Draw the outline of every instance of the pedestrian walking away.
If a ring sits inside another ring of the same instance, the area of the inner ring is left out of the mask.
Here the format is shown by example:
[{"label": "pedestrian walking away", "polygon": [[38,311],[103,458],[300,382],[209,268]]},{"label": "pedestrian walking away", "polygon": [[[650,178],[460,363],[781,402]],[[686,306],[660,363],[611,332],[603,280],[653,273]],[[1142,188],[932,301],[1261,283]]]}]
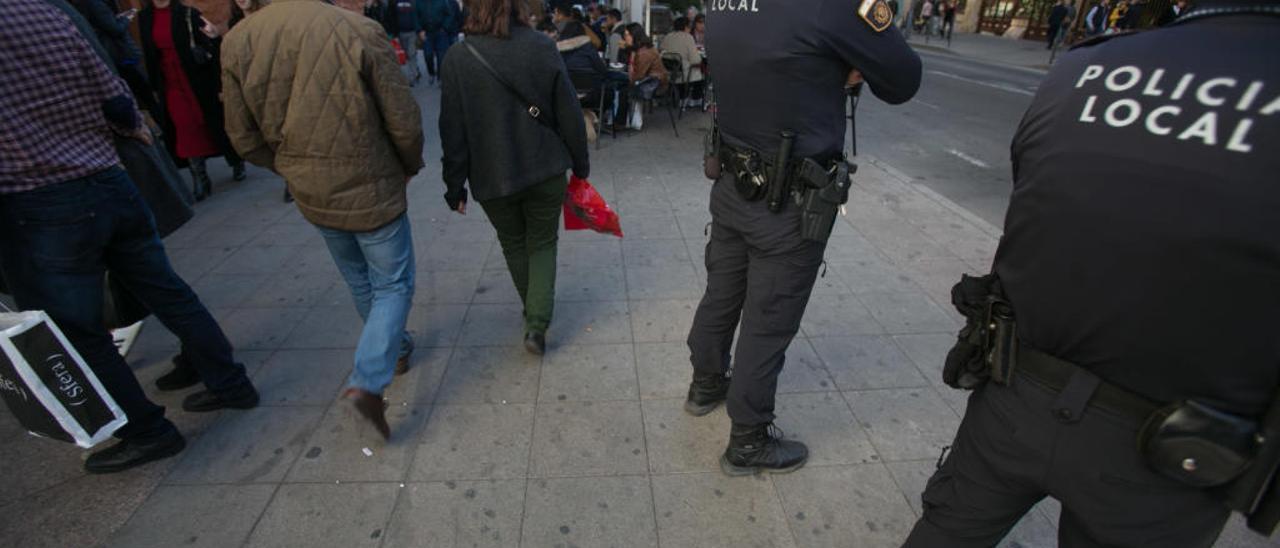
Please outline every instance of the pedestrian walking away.
[{"label": "pedestrian walking away", "polygon": [[423,29],[422,22],[426,14],[419,11],[425,9],[425,0],[390,0],[390,4],[387,10],[388,25],[393,31],[393,35],[399,42],[406,54],[408,66],[412,74],[411,82],[415,85],[421,78],[422,72],[417,60],[419,47],[423,39]]},{"label": "pedestrian walking away", "polygon": [[[232,29],[223,42],[223,85],[227,108],[227,127],[232,143],[250,162],[272,170],[284,178],[304,218],[317,227],[350,291],[364,325],[355,352],[353,369],[342,398],[384,438],[390,437],[382,394],[395,375],[407,372],[413,343],[405,328],[414,293],[415,267],[406,193],[408,181],[424,166],[421,114],[380,25],[364,16],[362,0],[338,0],[335,7],[320,0],[276,0]],[[308,86],[293,86],[296,81],[323,82]],[[294,116],[295,111],[313,113],[306,117]]]},{"label": "pedestrian walking away", "polygon": [[425,12],[426,16],[422,31],[423,47],[423,54],[432,85],[438,81],[439,69],[448,50],[454,43],[461,30],[462,22],[462,14],[456,0],[426,0]]},{"label": "pedestrian walking away", "polygon": [[209,157],[223,156],[233,169],[233,180],[240,181],[247,177],[243,161],[231,148],[223,128],[223,107],[220,99],[219,64],[219,39],[212,39],[199,30],[206,24],[199,11],[172,0],[148,0],[139,14],[139,28],[150,83],[154,86],[164,107],[156,112],[169,149],[180,166],[190,166],[195,197],[199,200],[207,198],[214,190],[205,165]]},{"label": "pedestrian walking away", "polygon": [[[848,190],[848,166],[842,152],[846,127],[846,84],[863,78],[877,97],[889,103],[904,103],[916,93],[921,79],[921,61],[892,25],[892,12],[884,0],[868,0],[862,5],[834,0],[761,0],[750,10],[727,10],[713,4],[708,15],[707,53],[715,62],[714,78],[718,108],[718,126],[709,145],[708,177],[712,177],[710,240],[706,248],[707,289],[696,312],[688,339],[694,373],[685,407],[692,415],[704,415],[725,401],[732,425],[727,449],[721,459],[722,470],[730,474],[793,470],[806,462],[808,451],[802,443],[778,437],[773,427],[775,393],[786,350],[799,328],[838,209]],[[765,57],[780,59],[778,63],[758,64]],[[740,333],[733,353],[735,331]]]},{"label": "pedestrian walking away", "polygon": [[533,354],[543,354],[553,315],[559,221],[567,188],[566,170],[585,180],[590,173],[585,123],[576,93],[554,40],[526,25],[528,19],[524,0],[471,0],[464,30],[466,39],[446,56],[442,69],[442,97],[439,126],[443,152],[444,197],[450,209],[465,215],[469,192],[479,202],[496,231],[510,275],[524,307],[524,347]]},{"label": "pedestrian walking away", "polygon": [[961,281],[952,298],[969,321],[948,357],[943,378],[951,386],[974,389],[952,447],[922,493],[923,513],[906,543],[907,548],[995,546],[1037,502],[1050,495],[1062,504],[1058,535],[1061,547],[1108,546],[1212,547],[1233,508],[1249,516],[1248,526],[1269,536],[1280,518],[1280,493],[1273,488],[1271,476],[1280,458],[1280,215],[1279,158],[1267,148],[1280,140],[1280,80],[1270,48],[1280,39],[1280,20],[1273,6],[1208,1],[1173,25],[1146,32],[1088,39],[1057,60],[1023,119],[1012,144],[1014,190],[991,275]]},{"label": "pedestrian walking away", "polygon": [[112,132],[150,144],[154,138],[143,123],[125,83],[115,76],[60,10],[40,0],[13,0],[0,13],[0,141],[0,263],[18,307],[48,312],[127,416],[129,423],[115,433],[122,441],[90,455],[83,466],[91,473],[118,472],[181,452],[186,442],[164,413],[164,408],[150,402],[104,326],[104,276],[107,271],[179,338],[184,352],[206,387],[184,398],[183,410],[200,413],[226,408],[248,409],[257,406],[259,398],[242,365],[235,362],[229,340],[193,291],[173,270],[158,236],[154,219],[120,162],[111,138]]}]

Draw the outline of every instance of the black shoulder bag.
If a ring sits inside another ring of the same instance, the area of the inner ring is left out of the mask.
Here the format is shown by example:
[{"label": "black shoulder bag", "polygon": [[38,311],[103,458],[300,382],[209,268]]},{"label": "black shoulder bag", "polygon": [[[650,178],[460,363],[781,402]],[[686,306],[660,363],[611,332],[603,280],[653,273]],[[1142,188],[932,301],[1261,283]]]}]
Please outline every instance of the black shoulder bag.
[{"label": "black shoulder bag", "polygon": [[559,133],[555,123],[535,102],[531,100],[492,66],[480,53],[475,47],[463,39],[462,44],[480,63],[496,80],[514,94],[520,101],[526,105],[528,114],[535,120],[552,131]]}]

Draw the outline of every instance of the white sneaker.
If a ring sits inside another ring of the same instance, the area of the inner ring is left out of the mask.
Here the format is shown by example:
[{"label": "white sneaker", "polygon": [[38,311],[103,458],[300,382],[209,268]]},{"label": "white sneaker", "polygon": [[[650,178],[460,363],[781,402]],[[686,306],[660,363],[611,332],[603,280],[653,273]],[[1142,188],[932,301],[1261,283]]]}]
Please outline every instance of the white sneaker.
[{"label": "white sneaker", "polygon": [[113,337],[113,342],[122,357],[127,357],[130,350],[136,341],[144,324],[143,320],[131,325],[110,331]]}]

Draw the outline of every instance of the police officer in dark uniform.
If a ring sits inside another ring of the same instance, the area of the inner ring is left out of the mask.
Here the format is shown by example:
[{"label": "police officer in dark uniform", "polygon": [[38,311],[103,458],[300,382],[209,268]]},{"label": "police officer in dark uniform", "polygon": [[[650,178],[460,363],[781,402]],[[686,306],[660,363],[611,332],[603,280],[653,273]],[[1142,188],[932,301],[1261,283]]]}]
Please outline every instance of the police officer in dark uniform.
[{"label": "police officer in dark uniform", "polygon": [[[1276,397],[1280,382],[1280,183],[1280,75],[1273,55],[1280,40],[1280,7],[1205,1],[1180,23],[1157,30],[1093,39],[1061,57],[1047,76],[1016,134],[1012,148],[1014,190],[992,276],[963,280],[952,296],[970,321],[946,364],[947,383],[975,388],[950,453],[922,493],[924,512],[905,545],[912,548],[993,546],[1040,500],[1049,495],[1061,501],[1060,546],[1211,547],[1233,508],[1250,515],[1250,526],[1270,533],[1257,512],[1276,501],[1267,476],[1276,463]],[[983,286],[988,300],[968,298],[974,286]]]},{"label": "police officer in dark uniform", "polygon": [[[718,110],[718,139],[709,145],[709,175],[717,179],[711,194],[712,223],[706,252],[707,290],[697,310],[688,340],[694,372],[685,409],[694,416],[706,415],[724,400],[733,425],[728,446],[721,461],[723,471],[732,475],[793,470],[804,464],[808,451],[802,443],[780,439],[772,427],[776,386],[786,350],[798,330],[839,205],[847,195],[849,174],[842,152],[846,127],[846,83],[858,70],[875,95],[890,103],[903,103],[915,94],[921,79],[920,59],[891,25],[893,14],[883,0],[718,0],[708,1],[707,54],[713,61]],[[734,332],[740,326],[739,341],[731,359]]]}]

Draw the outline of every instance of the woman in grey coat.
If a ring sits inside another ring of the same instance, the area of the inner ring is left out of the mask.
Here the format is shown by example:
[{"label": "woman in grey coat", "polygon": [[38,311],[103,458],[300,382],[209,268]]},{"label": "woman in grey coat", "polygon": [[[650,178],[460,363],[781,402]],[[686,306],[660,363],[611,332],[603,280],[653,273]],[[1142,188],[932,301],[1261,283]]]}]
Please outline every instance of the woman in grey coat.
[{"label": "woman in grey coat", "polygon": [[577,95],[554,41],[529,27],[525,0],[471,0],[464,30],[466,41],[450,49],[442,64],[442,98],[439,122],[443,151],[443,178],[447,188],[445,198],[450,209],[465,215],[468,185],[496,230],[512,279],[524,305],[525,348],[534,355],[545,352],[545,333],[550,324],[553,310],[559,220],[567,186],[566,170],[583,179],[589,175],[588,147],[585,126]]}]

